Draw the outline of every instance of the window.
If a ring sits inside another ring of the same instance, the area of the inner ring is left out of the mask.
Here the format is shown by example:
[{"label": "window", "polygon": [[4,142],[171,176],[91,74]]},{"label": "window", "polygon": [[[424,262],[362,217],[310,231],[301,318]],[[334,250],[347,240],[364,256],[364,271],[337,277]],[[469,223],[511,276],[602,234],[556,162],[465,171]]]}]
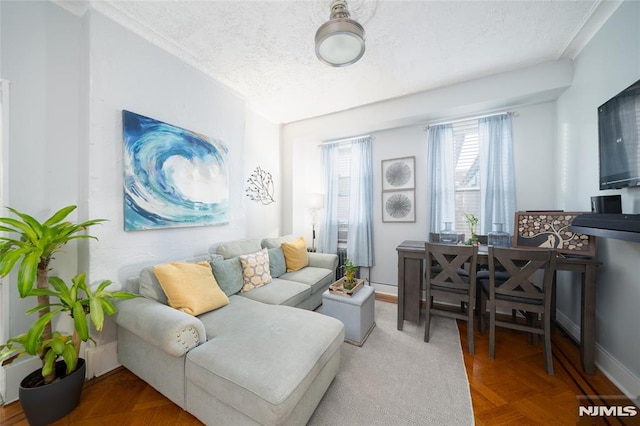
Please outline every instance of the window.
[{"label": "window", "polygon": [[339,147],[338,154],[338,199],[337,203],[338,217],[338,248],[346,248],[348,236],[349,214],[351,178],[350,179],[351,145],[345,145]]},{"label": "window", "polygon": [[513,229],[513,220],[516,208],[511,113],[499,113],[478,118],[459,120],[437,124],[429,126],[427,139],[428,149],[428,193],[430,209],[429,224],[430,232],[439,232],[446,221],[455,221],[455,232],[469,234],[469,229],[464,218],[464,213],[474,214],[479,220],[477,232],[481,234],[488,234],[496,223],[500,223],[508,229]]},{"label": "window", "polygon": [[373,195],[372,185],[373,179],[370,135],[343,141],[343,142],[326,143],[321,146],[322,159],[325,172],[324,175],[326,208],[321,223],[321,230],[318,242],[318,251],[322,253],[334,253],[346,250],[354,264],[363,267],[373,266],[373,219]]},{"label": "window", "polygon": [[455,165],[455,228],[457,232],[470,235],[470,231],[464,217],[464,213],[472,213],[481,220],[480,162],[479,155],[478,121],[477,119],[453,122],[454,157]]}]

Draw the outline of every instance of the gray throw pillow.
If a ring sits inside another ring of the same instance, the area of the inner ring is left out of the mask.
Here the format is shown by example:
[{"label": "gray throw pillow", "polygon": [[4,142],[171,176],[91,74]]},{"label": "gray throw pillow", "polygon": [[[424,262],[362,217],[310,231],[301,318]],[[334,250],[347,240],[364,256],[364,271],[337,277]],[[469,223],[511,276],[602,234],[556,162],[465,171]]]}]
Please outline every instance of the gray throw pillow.
[{"label": "gray throw pillow", "polygon": [[153,271],[153,266],[149,266],[141,270],[139,277],[139,291],[140,295],[157,301],[166,305],[169,304],[167,297],[162,288]]},{"label": "gray throw pillow", "polygon": [[286,272],[286,264],[285,260],[284,253],[281,247],[274,248],[268,249],[270,274],[274,278],[278,278]]},{"label": "gray throw pillow", "polygon": [[243,276],[241,263],[239,257],[234,257],[226,260],[218,260],[211,262],[213,273],[216,280],[220,287],[227,296],[230,296],[240,291],[243,286]]},{"label": "gray throw pillow", "polygon": [[261,246],[268,249],[275,248],[279,248],[283,242],[291,242],[295,240],[295,238],[292,234],[284,236],[278,237],[264,238],[261,242]]}]

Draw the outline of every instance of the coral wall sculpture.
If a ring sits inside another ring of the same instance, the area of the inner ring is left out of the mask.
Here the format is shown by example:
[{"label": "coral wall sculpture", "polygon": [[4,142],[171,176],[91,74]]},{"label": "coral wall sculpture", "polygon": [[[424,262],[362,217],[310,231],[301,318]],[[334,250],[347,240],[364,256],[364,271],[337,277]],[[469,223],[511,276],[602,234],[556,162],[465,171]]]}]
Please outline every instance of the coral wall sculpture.
[{"label": "coral wall sculpture", "polygon": [[272,175],[258,166],[247,180],[248,187],[245,191],[247,196],[253,201],[259,202],[264,205],[268,205],[276,201],[273,199],[274,191],[274,185]]}]

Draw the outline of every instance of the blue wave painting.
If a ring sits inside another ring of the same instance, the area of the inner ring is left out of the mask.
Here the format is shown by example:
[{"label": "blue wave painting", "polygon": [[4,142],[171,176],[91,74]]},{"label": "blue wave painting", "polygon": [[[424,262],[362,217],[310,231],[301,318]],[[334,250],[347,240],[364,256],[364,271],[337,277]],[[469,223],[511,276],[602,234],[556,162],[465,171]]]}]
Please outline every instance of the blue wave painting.
[{"label": "blue wave painting", "polygon": [[126,231],[176,227],[218,225],[227,224],[229,220],[229,193],[227,160],[228,149],[222,142],[178,127],[127,111],[123,109],[124,169],[124,226]]}]

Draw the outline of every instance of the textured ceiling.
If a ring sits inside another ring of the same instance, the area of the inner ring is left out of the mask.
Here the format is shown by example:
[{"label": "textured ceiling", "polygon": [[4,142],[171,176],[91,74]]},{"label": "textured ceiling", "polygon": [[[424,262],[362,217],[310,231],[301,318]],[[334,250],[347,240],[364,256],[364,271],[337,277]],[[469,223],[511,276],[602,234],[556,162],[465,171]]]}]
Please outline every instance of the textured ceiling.
[{"label": "textured ceiling", "polygon": [[498,73],[574,55],[599,27],[619,3],[596,0],[476,1],[452,1],[348,0],[352,18],[366,27],[366,53],[360,61],[348,67],[331,68],[315,58],[314,37],[316,29],[328,19],[331,0],[285,1],[182,1],[178,0],[142,1],[103,0],[89,2],[90,6],[210,75],[241,95],[260,114],[277,123],[287,123]]}]

